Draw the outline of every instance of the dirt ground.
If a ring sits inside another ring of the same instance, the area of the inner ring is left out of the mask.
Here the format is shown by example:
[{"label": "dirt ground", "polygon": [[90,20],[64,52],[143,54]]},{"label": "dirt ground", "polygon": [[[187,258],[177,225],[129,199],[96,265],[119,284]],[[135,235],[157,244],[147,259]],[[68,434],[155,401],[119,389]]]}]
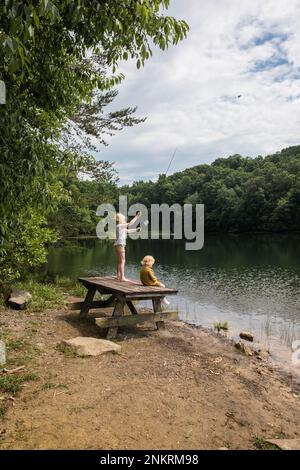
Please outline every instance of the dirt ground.
[{"label": "dirt ground", "polygon": [[121,354],[108,354],[97,357],[81,358],[56,348],[61,340],[79,336],[102,337],[101,330],[92,323],[79,322],[77,313],[70,313],[65,310],[32,313],[3,310],[0,314],[0,330],[11,346],[8,351],[9,367],[25,365],[24,373],[35,374],[35,380],[28,381],[14,397],[0,391],[1,403],[8,403],[6,413],[0,420],[0,449],[217,449],[224,446],[230,449],[252,449],[263,439],[277,437],[294,438],[300,436],[299,396],[290,377],[277,371],[267,358],[248,357],[235,350],[231,342],[207,331],[176,322],[168,323],[165,330],[156,331],[152,325],[123,330],[117,340],[122,347]]}]

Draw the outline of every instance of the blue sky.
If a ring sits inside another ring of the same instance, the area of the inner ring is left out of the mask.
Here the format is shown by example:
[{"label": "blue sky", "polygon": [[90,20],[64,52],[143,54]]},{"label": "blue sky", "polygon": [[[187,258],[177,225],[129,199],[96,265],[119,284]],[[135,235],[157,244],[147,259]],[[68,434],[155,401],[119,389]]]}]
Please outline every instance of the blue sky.
[{"label": "blue sky", "polygon": [[143,69],[137,70],[134,63],[130,62],[120,64],[120,71],[125,72],[126,78],[119,88],[119,94],[112,106],[113,110],[128,106],[138,106],[137,116],[147,116],[146,122],[136,127],[124,130],[110,139],[108,148],[99,147],[98,158],[116,162],[121,184],[141,180],[156,179],[159,173],[165,172],[175,148],[178,149],[169,173],[173,173],[198,164],[211,162],[216,158],[237,153],[250,156],[263,155],[300,143],[300,0],[171,0],[171,7],[168,14],[185,19],[191,27],[186,40],[164,52],[156,50]]}]

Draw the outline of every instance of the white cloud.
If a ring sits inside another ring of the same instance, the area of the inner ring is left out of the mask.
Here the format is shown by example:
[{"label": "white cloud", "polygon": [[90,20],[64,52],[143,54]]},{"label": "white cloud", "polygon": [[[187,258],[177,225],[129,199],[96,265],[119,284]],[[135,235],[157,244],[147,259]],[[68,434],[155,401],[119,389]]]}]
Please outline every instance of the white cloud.
[{"label": "white cloud", "polygon": [[138,105],[138,115],[148,116],[147,122],[135,128],[125,130],[110,140],[110,146],[102,150],[98,157],[115,161],[122,181],[155,178],[159,172],[165,171],[175,147],[179,147],[171,171],[178,171],[193,165],[211,161],[215,158],[235,153],[251,155],[266,154],[297,143],[300,124],[299,98],[300,94],[300,0],[225,0],[173,0],[170,13],[179,18],[184,18],[190,25],[191,29],[187,39],[179,45],[166,52],[155,51],[153,58],[149,60],[144,69],[137,71],[133,63],[121,64],[127,78],[120,88],[120,94],[113,106],[116,110],[119,106]]}]

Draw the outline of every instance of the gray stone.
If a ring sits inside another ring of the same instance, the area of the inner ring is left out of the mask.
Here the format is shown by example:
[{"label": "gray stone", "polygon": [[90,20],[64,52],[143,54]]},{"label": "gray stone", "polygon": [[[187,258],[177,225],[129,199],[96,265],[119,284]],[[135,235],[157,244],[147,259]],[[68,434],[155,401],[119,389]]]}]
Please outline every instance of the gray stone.
[{"label": "gray stone", "polygon": [[297,438],[293,439],[266,439],[266,441],[277,446],[279,448],[283,450],[300,450],[300,438]]},{"label": "gray stone", "polygon": [[247,340],[248,341],[253,342],[254,338],[254,335],[252,333],[248,332],[242,331],[239,335],[241,339]]},{"label": "gray stone", "polygon": [[32,295],[28,292],[20,290],[13,290],[10,295],[6,302],[8,306],[14,309],[22,310],[26,308],[31,301],[32,299]]},{"label": "gray stone", "polygon": [[78,337],[68,340],[63,340],[61,344],[66,345],[72,349],[77,355],[82,356],[97,356],[108,352],[119,353],[121,350],[121,346],[109,340],[99,339],[91,337]]}]

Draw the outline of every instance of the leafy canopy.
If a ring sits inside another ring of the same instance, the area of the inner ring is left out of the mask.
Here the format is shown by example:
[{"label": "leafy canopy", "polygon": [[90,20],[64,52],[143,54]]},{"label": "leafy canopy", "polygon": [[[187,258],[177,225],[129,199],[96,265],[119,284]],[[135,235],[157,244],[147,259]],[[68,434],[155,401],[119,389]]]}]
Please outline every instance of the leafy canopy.
[{"label": "leafy canopy", "polygon": [[2,37],[4,41],[6,62],[9,73],[30,73],[30,67],[32,60],[31,51],[41,31],[46,27],[51,28],[53,35],[62,39],[60,53],[65,49],[69,52],[75,52],[78,58],[85,56],[87,50],[91,50],[96,54],[105,54],[106,64],[115,67],[121,59],[126,60],[130,57],[135,60],[138,68],[152,55],[151,42],[163,50],[168,47],[170,43],[176,44],[186,36],[188,29],[187,23],[183,20],[176,20],[172,17],[162,15],[161,10],[168,9],[170,0],[78,0],[29,0],[25,2],[16,0],[5,0],[2,9],[3,25]]},{"label": "leafy canopy", "polygon": [[[62,184],[67,175],[81,171],[92,172],[98,179],[102,176],[104,181],[115,180],[111,165],[106,162],[96,162],[91,153],[94,144],[105,143],[105,133],[112,134],[126,126],[136,125],[143,120],[134,117],[135,108],[129,108],[105,115],[102,108],[114,97],[112,88],[124,78],[122,74],[115,74],[120,60],[134,59],[138,68],[152,55],[152,47],[157,46],[162,49],[177,43],[186,36],[188,28],[186,23],[163,14],[170,4],[167,0],[5,0],[0,3],[0,79],[5,82],[7,93],[6,105],[0,106],[0,170],[1,192],[0,219],[0,279],[9,271],[12,277],[18,275],[20,267],[40,262],[43,256],[36,256],[39,240],[42,248],[46,241],[51,243],[51,234],[45,231],[45,218],[69,196]],[[35,228],[36,249],[31,249],[30,243],[25,243],[19,235],[32,233]]]}]

